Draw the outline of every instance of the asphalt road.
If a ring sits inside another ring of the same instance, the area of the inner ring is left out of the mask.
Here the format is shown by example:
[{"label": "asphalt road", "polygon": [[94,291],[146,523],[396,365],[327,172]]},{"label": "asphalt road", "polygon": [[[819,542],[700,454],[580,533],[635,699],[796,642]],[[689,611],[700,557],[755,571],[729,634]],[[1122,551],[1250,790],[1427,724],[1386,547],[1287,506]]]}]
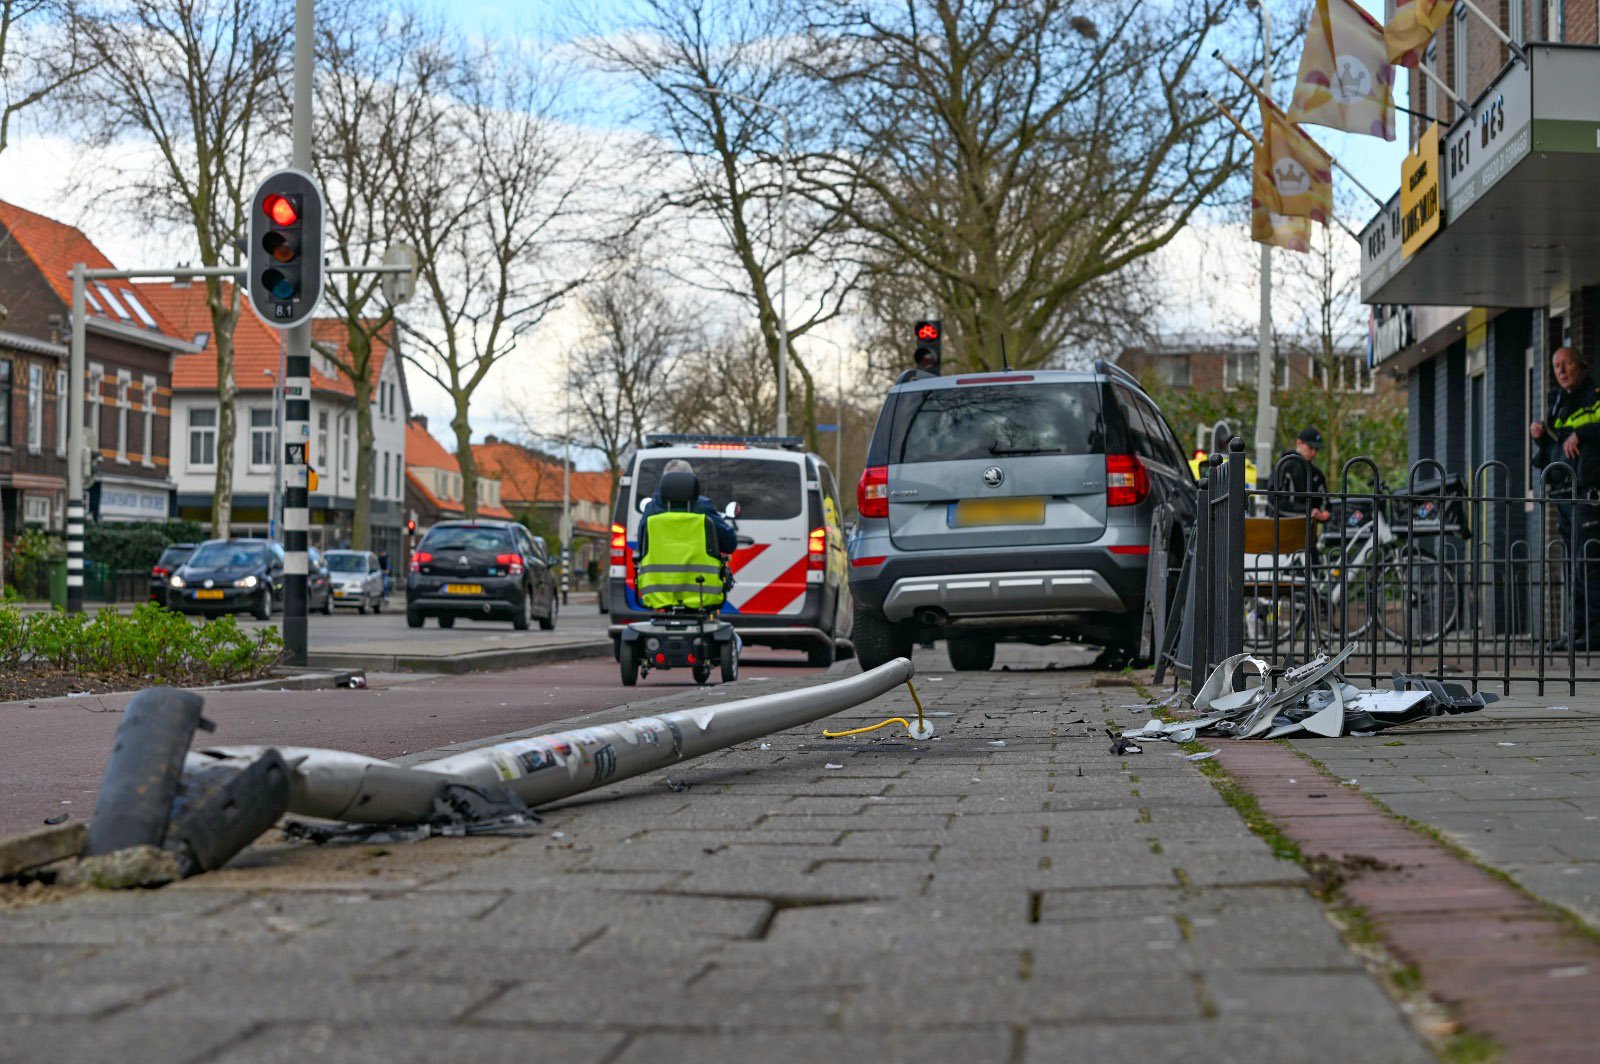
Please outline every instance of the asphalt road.
[{"label": "asphalt road", "polygon": [[[555,631],[543,632],[535,626],[527,632],[516,632],[508,621],[458,619],[451,630],[440,629],[432,619],[421,629],[410,629],[405,622],[403,592],[390,597],[390,605],[378,614],[359,615],[354,609],[336,608],[331,616],[312,613],[308,619],[308,639],[311,650],[328,649],[359,653],[364,650],[395,651],[420,648],[456,653],[537,645],[554,641],[569,641],[576,635],[602,637],[610,618],[597,612],[593,594],[574,595],[568,605],[559,610]],[[257,628],[269,624],[242,614],[237,618],[244,627]],[[281,611],[269,623],[275,627],[282,625]]]},{"label": "asphalt road", "polygon": [[[687,670],[652,675],[634,688],[624,688],[613,660],[603,658],[456,676],[371,675],[367,690],[216,692],[207,696],[205,714],[219,725],[215,734],[197,736],[196,743],[327,746],[385,758],[516,731],[694,686]],[[31,703],[0,703],[0,835],[30,830],[63,811],[82,819],[90,814],[127,695],[39,700]],[[760,678],[814,675],[822,670],[807,668],[801,653],[749,648],[742,660],[740,691],[760,692]],[[389,622],[385,616],[314,618],[310,634],[315,641],[319,625],[373,627]],[[429,627],[427,638],[452,635]]]}]

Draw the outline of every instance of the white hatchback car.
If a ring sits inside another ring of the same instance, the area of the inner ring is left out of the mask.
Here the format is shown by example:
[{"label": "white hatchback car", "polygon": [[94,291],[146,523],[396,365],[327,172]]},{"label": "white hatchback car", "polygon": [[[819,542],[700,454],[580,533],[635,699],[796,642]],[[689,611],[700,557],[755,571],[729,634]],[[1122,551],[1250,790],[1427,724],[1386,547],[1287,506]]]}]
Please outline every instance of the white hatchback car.
[{"label": "white hatchback car", "polygon": [[385,582],[378,558],[373,552],[354,550],[327,550],[324,555],[330,570],[332,602],[334,606],[354,607],[363,615],[370,609],[375,613],[380,613],[386,601],[384,586]]}]

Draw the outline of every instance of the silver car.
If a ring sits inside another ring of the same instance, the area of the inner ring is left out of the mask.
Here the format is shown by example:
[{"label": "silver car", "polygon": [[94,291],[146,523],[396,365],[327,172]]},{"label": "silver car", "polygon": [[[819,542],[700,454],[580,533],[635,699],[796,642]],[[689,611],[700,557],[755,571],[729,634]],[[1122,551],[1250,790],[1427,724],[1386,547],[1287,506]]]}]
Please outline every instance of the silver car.
[{"label": "silver car", "polygon": [[365,614],[369,608],[375,613],[380,613],[385,603],[384,577],[378,558],[373,552],[354,550],[330,550],[324,553],[330,572],[333,606],[356,608],[360,614]]},{"label": "silver car", "polygon": [[1179,528],[1191,527],[1196,486],[1182,447],[1151,399],[1127,373],[1103,363],[1091,371],[1032,371],[925,377],[892,386],[873,435],[857,495],[860,521],[849,542],[850,583],[855,605],[854,641],[864,669],[910,652],[915,642],[945,638],[952,665],[960,671],[991,668],[997,641],[1049,642],[1068,638],[1105,646],[1104,663],[1126,662],[1136,653],[1150,547],[1151,509],[1164,500],[1179,513]]}]

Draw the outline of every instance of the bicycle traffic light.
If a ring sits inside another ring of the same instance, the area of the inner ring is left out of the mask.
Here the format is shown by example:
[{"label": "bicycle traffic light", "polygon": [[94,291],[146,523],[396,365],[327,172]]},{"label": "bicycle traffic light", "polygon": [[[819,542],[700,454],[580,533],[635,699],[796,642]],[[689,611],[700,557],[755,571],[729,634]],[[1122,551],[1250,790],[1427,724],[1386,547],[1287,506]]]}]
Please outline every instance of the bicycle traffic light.
[{"label": "bicycle traffic light", "polygon": [[915,369],[927,373],[939,375],[942,358],[942,324],[940,320],[923,320],[915,323],[915,332],[916,344],[913,357]]},{"label": "bicycle traffic light", "polygon": [[248,235],[247,288],[254,311],[271,327],[288,328],[308,321],[321,297],[323,286],[324,203],[320,188],[312,177],[296,169],[281,169],[263,179],[252,200]]}]

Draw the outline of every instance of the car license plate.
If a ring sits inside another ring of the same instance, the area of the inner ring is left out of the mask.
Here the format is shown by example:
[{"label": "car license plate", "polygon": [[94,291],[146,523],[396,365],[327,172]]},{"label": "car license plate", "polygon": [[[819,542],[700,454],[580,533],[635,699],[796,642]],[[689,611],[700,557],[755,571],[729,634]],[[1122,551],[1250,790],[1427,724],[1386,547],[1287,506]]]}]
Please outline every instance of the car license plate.
[{"label": "car license plate", "polygon": [[973,499],[960,501],[952,507],[949,516],[949,526],[960,528],[1002,525],[1036,525],[1044,523],[1045,511],[1045,499],[1041,496],[991,499]]},{"label": "car license plate", "polygon": [[447,584],[444,591],[448,594],[483,594],[483,589],[482,585],[476,584]]},{"label": "car license plate", "polygon": [[194,593],[197,600],[220,600],[224,598],[224,591],[220,590],[199,590]]}]

